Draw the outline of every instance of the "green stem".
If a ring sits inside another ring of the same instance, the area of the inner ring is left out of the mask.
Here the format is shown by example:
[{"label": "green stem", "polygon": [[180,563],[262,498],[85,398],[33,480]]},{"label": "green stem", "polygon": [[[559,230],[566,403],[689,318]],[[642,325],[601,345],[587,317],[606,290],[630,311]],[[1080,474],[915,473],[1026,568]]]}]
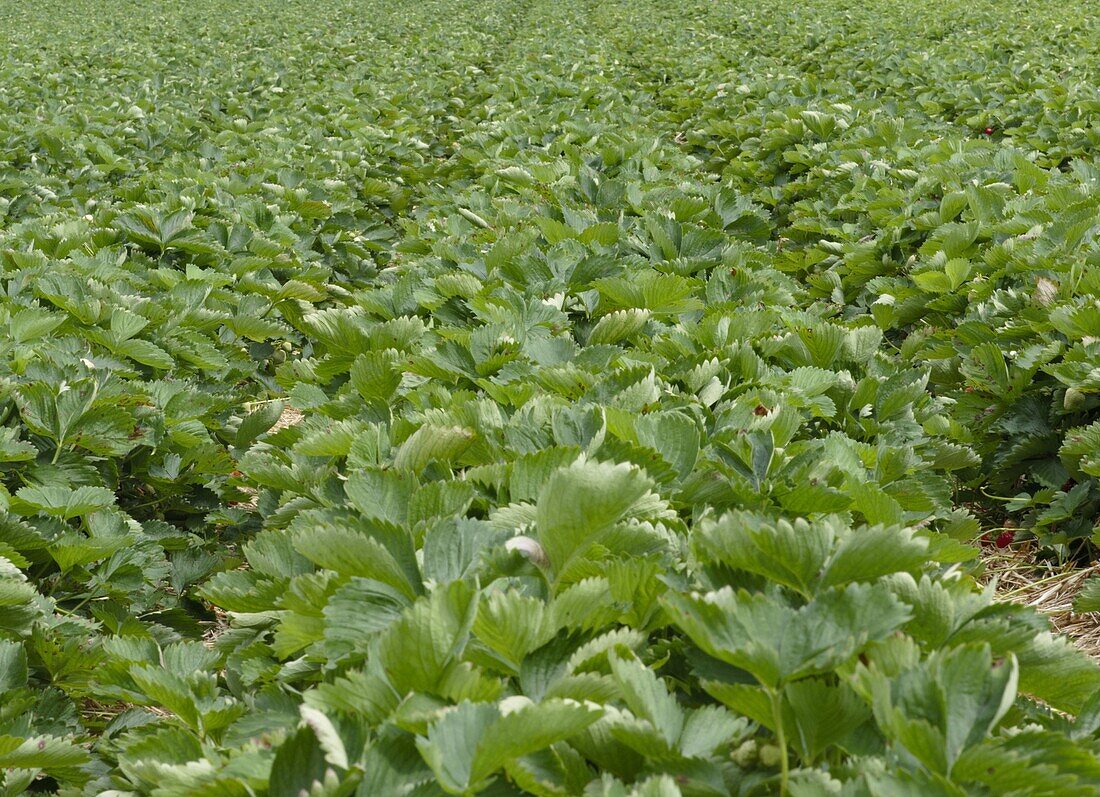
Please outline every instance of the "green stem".
[{"label": "green stem", "polygon": [[994,500],[1005,501],[1005,502],[1014,500],[1014,498],[1010,497],[994,495],[986,491],[985,487],[980,487],[979,489],[982,495],[986,497]]},{"label": "green stem", "polygon": [[95,591],[89,593],[74,606],[68,609],[65,609],[61,607],[56,607],[56,610],[67,615],[75,615],[78,610],[80,609],[90,601],[97,598]]},{"label": "green stem", "polygon": [[[58,402],[60,394],[54,396],[54,402],[55,412],[58,418],[58,426],[57,447],[50,464],[56,464],[64,447],[70,428],[89,412],[96,400],[102,385],[98,378],[92,380],[92,389],[90,395],[76,419],[67,419],[64,424],[60,420],[62,414]],[[109,371],[102,384],[106,384],[110,376]]]},{"label": "green stem", "polygon": [[789,767],[788,752],[782,714],[782,694],[779,690],[771,693],[772,713],[775,726],[776,743],[780,750],[780,797],[786,797],[788,792],[789,776]]}]

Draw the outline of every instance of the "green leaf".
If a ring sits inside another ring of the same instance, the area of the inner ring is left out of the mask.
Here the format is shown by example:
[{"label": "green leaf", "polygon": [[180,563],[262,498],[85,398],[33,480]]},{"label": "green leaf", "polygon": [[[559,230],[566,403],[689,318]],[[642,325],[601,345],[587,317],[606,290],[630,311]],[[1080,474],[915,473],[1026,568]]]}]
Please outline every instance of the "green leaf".
[{"label": "green leaf", "polygon": [[847,534],[829,560],[821,580],[821,586],[828,587],[863,581],[870,582],[889,574],[900,572],[917,572],[929,558],[929,546],[927,538],[915,537],[911,531],[886,526],[859,527]]},{"label": "green leaf", "polygon": [[324,752],[326,761],[330,764],[341,769],[347,769],[349,764],[346,750],[342,739],[333,723],[323,712],[303,704],[299,709],[304,724],[312,729],[319,745]]},{"label": "green leaf", "polygon": [[974,347],[961,369],[966,376],[982,385],[992,385],[996,393],[1004,395],[1010,385],[1010,377],[1005,359],[1003,354],[996,344],[989,342]]},{"label": "green leaf", "polygon": [[683,756],[695,758],[707,758],[723,748],[727,748],[731,741],[747,732],[749,724],[745,718],[733,714],[721,706],[709,705],[692,710],[688,715],[678,741],[678,750]]},{"label": "green leaf", "polygon": [[84,765],[91,759],[88,752],[78,745],[57,737],[44,736],[22,739],[6,735],[0,735],[0,769],[40,769],[49,772],[53,772]]},{"label": "green leaf", "polygon": [[427,736],[417,738],[416,744],[423,758],[435,774],[438,783],[449,794],[468,794],[482,790],[489,784],[476,781],[473,776],[474,762],[482,738],[488,729],[500,716],[498,709],[490,704],[464,702],[446,712],[429,729]]},{"label": "green leaf", "polygon": [[810,327],[805,327],[798,330],[798,335],[809,356],[809,364],[821,368],[829,368],[839,356],[845,344],[847,337],[847,330],[840,326],[828,323],[820,323]]},{"label": "green leaf", "polygon": [[517,709],[501,713],[501,717],[488,728],[480,740],[470,774],[475,782],[489,776],[504,766],[507,761],[545,748],[558,741],[570,738],[599,719],[603,712],[598,706],[581,704],[575,701],[551,699],[537,704],[523,706]]},{"label": "green leaf", "polygon": [[394,467],[417,472],[423,470],[429,463],[436,461],[442,464],[451,464],[460,455],[472,445],[476,436],[474,432],[466,428],[454,426],[439,426],[426,424],[415,431],[397,450],[394,461]]},{"label": "green leaf", "polygon": [[539,540],[555,571],[560,573],[620,520],[635,502],[648,492],[651,484],[637,469],[624,464],[611,465],[581,459],[571,465],[560,469],[551,476],[540,493],[536,514]]},{"label": "green leaf", "polygon": [[13,314],[9,322],[10,333],[16,342],[25,343],[43,337],[58,328],[65,320],[64,315],[37,308],[24,308]]},{"label": "green leaf", "polygon": [[1016,695],[1019,668],[1014,655],[995,665],[988,645],[966,645],[955,649],[934,652],[926,661],[891,678],[879,672],[873,675],[874,710],[879,723],[888,736],[904,747],[933,772],[949,775],[954,763],[967,748],[981,743],[1011,707]]},{"label": "green leaf", "polygon": [[263,402],[253,411],[243,418],[239,426],[235,438],[235,445],[240,448],[246,447],[264,433],[270,430],[280,419],[284,410],[284,404],[280,401]]},{"label": "green leaf", "polygon": [[113,346],[112,350],[117,354],[128,357],[137,362],[161,370],[173,370],[176,366],[176,360],[167,351],[153,343],[138,338],[134,338],[119,343]]},{"label": "green leaf", "polygon": [[666,743],[673,745],[678,741],[684,728],[685,716],[675,699],[653,672],[635,659],[625,659],[613,652],[609,656],[612,672],[622,693],[624,702],[634,715],[649,721]]},{"label": "green leaf", "polygon": [[784,690],[784,708],[789,711],[793,720],[792,727],[797,731],[789,736],[803,762],[815,762],[828,748],[842,743],[848,735],[871,717],[870,707],[849,687],[843,683],[833,685],[822,679],[815,678],[798,681],[787,685]]},{"label": "green leaf", "polygon": [[28,677],[28,668],[26,654],[22,643],[0,639],[0,694],[26,686]]},{"label": "green leaf", "polygon": [[695,466],[700,450],[700,435],[695,422],[680,412],[661,412],[642,416],[635,423],[635,432],[640,444],[657,450],[665,461],[675,468],[680,479],[685,478]]},{"label": "green leaf", "polygon": [[351,383],[359,394],[367,401],[381,400],[386,401],[394,394],[401,382],[401,374],[395,366],[391,357],[384,353],[370,352],[358,356],[352,366],[349,374]]},{"label": "green leaf", "polygon": [[299,728],[286,739],[276,752],[268,781],[268,794],[272,797],[299,797],[304,792],[308,794],[314,783],[322,781],[329,766],[325,753],[312,726],[307,724]]},{"label": "green leaf", "polygon": [[422,551],[424,577],[444,584],[456,580],[465,578],[477,569],[483,555],[500,542],[502,534],[487,523],[470,519],[451,520],[447,519],[434,523],[425,536]]},{"label": "green leaf", "polygon": [[191,729],[197,730],[199,726],[199,707],[187,681],[179,675],[153,666],[142,665],[130,667],[130,677],[145,696],[144,704],[164,707],[175,714]]},{"label": "green leaf", "polygon": [[318,518],[311,522],[311,518],[303,518],[297,528],[294,538],[294,549],[317,565],[345,575],[374,579],[392,587],[410,599],[416,598],[421,589],[412,551],[412,541],[402,529],[393,529],[383,536],[380,530],[374,533],[367,527],[343,526]]},{"label": "green leaf", "polygon": [[1083,613],[1100,611],[1100,577],[1091,577],[1084,582],[1073,602],[1073,611],[1076,613]]},{"label": "green leaf", "polygon": [[477,610],[477,593],[462,581],[455,581],[418,600],[381,638],[378,650],[379,662],[395,689],[402,695],[412,691],[435,693],[440,689],[442,679],[457,661],[457,657],[465,647]]},{"label": "green leaf", "polygon": [[821,522],[813,523],[800,519],[790,522],[783,520],[772,522],[753,514],[737,512],[724,516],[719,522],[703,525],[695,533],[695,543],[707,558],[734,568],[758,574],[796,590],[807,596],[811,595],[815,584],[830,552],[836,532],[830,525]]},{"label": "green leaf", "polygon": [[429,729],[427,735],[417,738],[417,747],[444,789],[451,794],[475,793],[484,789],[492,776],[509,761],[546,748],[557,741],[568,738],[582,731],[598,719],[602,712],[596,706],[586,706],[573,701],[549,700],[539,704],[526,703],[518,708],[502,711],[495,705],[464,702],[446,711]]},{"label": "green leaf", "polygon": [[876,484],[868,482],[854,482],[847,487],[847,491],[852,498],[854,508],[858,510],[869,524],[900,525],[903,521],[903,511],[899,503]]},{"label": "green leaf", "polygon": [[702,595],[670,595],[664,600],[675,622],[701,648],[710,655],[749,672],[763,685],[775,688],[792,679],[823,673],[847,661],[869,643],[884,638],[902,625],[910,616],[909,609],[899,602],[885,585],[850,584],[843,589],[828,590],[800,608],[790,607],[771,597],[738,592],[728,588]]},{"label": "green leaf", "polygon": [[368,469],[355,471],[349,474],[345,485],[345,489],[349,502],[367,518],[380,520],[395,524],[403,524],[407,519],[408,507],[418,483],[415,475],[391,470]]},{"label": "green leaf", "polygon": [[115,504],[115,496],[111,491],[101,487],[84,486],[73,489],[59,486],[48,486],[44,487],[31,486],[21,488],[15,495],[15,506],[27,513],[37,511],[66,520],[72,518],[87,515]]},{"label": "green leaf", "polygon": [[651,316],[649,311],[644,309],[632,308],[624,310],[616,311],[602,317],[593,328],[588,337],[588,345],[615,344],[632,337],[641,331]]},{"label": "green leaf", "polygon": [[8,427],[0,427],[0,461],[5,463],[30,461],[35,459],[38,452],[34,445],[29,442],[18,439],[18,430]]},{"label": "green leaf", "polygon": [[413,736],[402,733],[395,733],[390,730],[372,743],[365,754],[363,764],[364,775],[356,793],[360,797],[403,797],[412,793],[419,786],[432,780],[433,774],[420,755]]},{"label": "green leaf", "polygon": [[544,602],[536,598],[523,595],[514,591],[504,592],[495,591],[484,595],[472,630],[480,641],[492,650],[517,673],[526,656],[549,641],[556,630],[556,625],[552,620]]},{"label": "green leaf", "polygon": [[924,271],[913,275],[913,281],[923,290],[935,293],[945,293],[949,292],[953,289],[953,285],[950,276],[940,271],[931,270],[933,271]]}]

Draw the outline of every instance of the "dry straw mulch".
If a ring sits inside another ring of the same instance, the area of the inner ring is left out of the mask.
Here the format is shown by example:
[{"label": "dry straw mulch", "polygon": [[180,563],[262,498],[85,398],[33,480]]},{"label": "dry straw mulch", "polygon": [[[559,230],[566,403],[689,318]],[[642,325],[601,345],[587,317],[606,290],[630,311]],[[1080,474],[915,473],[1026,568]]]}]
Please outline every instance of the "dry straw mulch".
[{"label": "dry straw mulch", "polygon": [[1087,579],[1100,574],[1100,561],[1085,567],[1075,563],[1061,564],[1037,561],[1028,542],[999,549],[993,546],[983,546],[982,555],[986,568],[980,579],[984,583],[996,582],[996,591],[999,598],[1030,606],[1049,618],[1054,631],[1065,636],[1081,650],[1100,661],[1100,613],[1077,614],[1073,612],[1073,602]]},{"label": "dry straw mulch", "polygon": [[285,403],[282,414],[279,419],[271,430],[272,434],[282,429],[295,425],[301,421],[304,417],[303,413],[299,410]]}]

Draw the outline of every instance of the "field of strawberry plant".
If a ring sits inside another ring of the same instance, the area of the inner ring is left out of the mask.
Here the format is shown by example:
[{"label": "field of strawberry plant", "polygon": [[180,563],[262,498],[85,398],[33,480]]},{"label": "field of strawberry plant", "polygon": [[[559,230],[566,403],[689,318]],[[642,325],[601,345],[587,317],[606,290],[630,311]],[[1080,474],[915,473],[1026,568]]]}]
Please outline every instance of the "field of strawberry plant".
[{"label": "field of strawberry plant", "polygon": [[[1021,568],[1092,566],[1100,532],[1100,19],[1085,0],[897,4],[886,0],[429,0],[405,4],[378,0],[0,1],[0,794],[131,797],[519,797],[962,797],[1100,794],[1100,665],[1034,609],[999,598],[987,557],[1018,555]],[[1077,609],[1100,609],[1100,580],[1086,582]]]}]

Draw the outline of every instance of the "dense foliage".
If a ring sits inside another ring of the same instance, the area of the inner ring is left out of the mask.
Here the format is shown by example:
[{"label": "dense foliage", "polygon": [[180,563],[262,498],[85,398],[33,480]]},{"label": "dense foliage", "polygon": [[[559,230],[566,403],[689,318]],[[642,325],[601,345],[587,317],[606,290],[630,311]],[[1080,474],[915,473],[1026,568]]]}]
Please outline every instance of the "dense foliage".
[{"label": "dense foliage", "polygon": [[1094,795],[1100,788],[1100,669],[1031,610],[998,601],[978,583],[978,538],[1007,522],[1056,558],[1088,557],[1100,495],[1100,168],[1100,24],[1085,0],[917,5],[839,0],[725,2],[227,0],[0,3],[0,794],[297,796],[564,795],[659,797],[723,795]]}]

